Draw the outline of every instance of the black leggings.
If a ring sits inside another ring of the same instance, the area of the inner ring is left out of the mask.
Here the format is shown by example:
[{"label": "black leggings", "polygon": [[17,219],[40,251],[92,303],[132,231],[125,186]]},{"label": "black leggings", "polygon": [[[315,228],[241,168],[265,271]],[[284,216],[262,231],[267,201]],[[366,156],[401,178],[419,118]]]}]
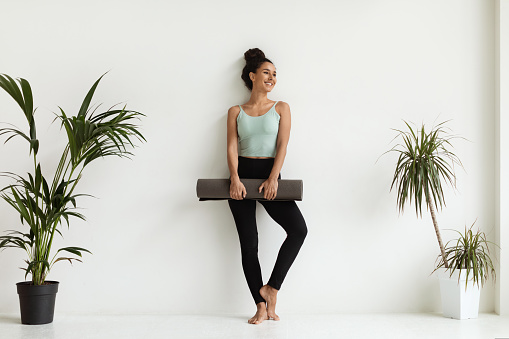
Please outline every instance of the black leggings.
[{"label": "black leggings", "polygon": [[[294,201],[269,201],[259,200],[273,220],[277,222],[286,231],[287,236],[281,247],[268,284],[275,289],[279,290],[288,271],[296,257],[302,245],[307,233],[306,223],[299,209]],[[258,291],[263,285],[261,270],[258,258],[258,235],[256,221],[256,200],[229,200],[228,202],[234,218],[239,236],[244,274],[255,303],[265,302]],[[252,159],[239,156],[238,174],[240,178],[253,178],[264,179],[268,178],[274,163],[274,158],[264,159]]]}]

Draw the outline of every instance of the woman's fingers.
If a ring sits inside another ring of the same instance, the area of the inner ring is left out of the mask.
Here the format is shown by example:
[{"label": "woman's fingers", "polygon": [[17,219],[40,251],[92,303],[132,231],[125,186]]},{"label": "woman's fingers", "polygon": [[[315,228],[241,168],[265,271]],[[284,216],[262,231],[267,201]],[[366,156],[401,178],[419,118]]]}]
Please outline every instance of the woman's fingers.
[{"label": "woman's fingers", "polygon": [[237,200],[241,200],[243,199],[242,192],[243,191],[239,190],[235,192],[235,199]]},{"label": "woman's fingers", "polygon": [[245,186],[242,183],[238,185],[231,185],[230,190],[230,197],[233,199],[237,200],[241,200],[246,197],[247,193]]},{"label": "woman's fingers", "polygon": [[263,193],[264,199],[269,200],[270,200],[270,189],[267,187],[266,182],[263,182],[261,186],[259,188],[259,193],[261,193],[263,189]]},{"label": "woman's fingers", "polygon": [[264,194],[264,199],[269,200],[274,200],[277,194],[277,183],[276,185],[268,183],[267,181],[266,181],[262,183],[262,184],[259,188],[259,190],[260,194],[263,188]]},{"label": "woman's fingers", "polygon": [[271,188],[268,192],[268,199],[270,200],[274,200],[276,196],[276,190],[273,188]]},{"label": "woman's fingers", "polygon": [[241,183],[239,186],[238,194],[239,198],[239,200],[241,200],[246,196],[247,192],[245,186]]},{"label": "woman's fingers", "polygon": [[275,185],[271,185],[269,188],[269,190],[270,200],[274,200],[277,194],[277,182]]},{"label": "woman's fingers", "polygon": [[242,200],[245,196],[245,192],[244,194],[245,188],[243,187],[241,188],[239,188],[236,195],[237,195],[237,199],[240,200]]}]

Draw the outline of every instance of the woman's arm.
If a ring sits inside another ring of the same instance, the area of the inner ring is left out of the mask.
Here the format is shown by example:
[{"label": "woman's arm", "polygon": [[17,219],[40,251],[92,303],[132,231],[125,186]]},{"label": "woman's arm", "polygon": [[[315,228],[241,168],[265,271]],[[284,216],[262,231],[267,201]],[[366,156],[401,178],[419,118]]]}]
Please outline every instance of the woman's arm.
[{"label": "woman's arm", "polygon": [[276,108],[280,115],[279,128],[276,147],[276,156],[274,162],[274,164],[269,177],[259,188],[259,192],[264,191],[264,198],[268,200],[272,200],[276,197],[278,185],[277,180],[285,159],[287,147],[289,141],[291,126],[291,114],[289,105],[284,102],[278,102]]},{"label": "woman's arm", "polygon": [[234,106],[229,109],[228,113],[227,122],[227,159],[230,175],[230,195],[232,199],[241,200],[246,196],[246,190],[244,186],[240,180],[238,173],[238,146],[237,121],[238,114],[240,113],[240,109],[238,106]]}]

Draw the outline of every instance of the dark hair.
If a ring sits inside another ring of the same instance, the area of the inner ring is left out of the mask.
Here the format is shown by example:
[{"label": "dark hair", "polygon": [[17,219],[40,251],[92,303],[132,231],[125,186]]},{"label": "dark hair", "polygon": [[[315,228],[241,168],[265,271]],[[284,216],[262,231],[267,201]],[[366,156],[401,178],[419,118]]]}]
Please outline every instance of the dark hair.
[{"label": "dark hair", "polygon": [[272,64],[272,61],[266,58],[264,53],[258,48],[252,48],[244,53],[244,57],[246,61],[246,65],[243,69],[241,77],[245,84],[248,89],[252,91],[253,85],[251,78],[250,80],[249,73],[251,72],[256,73],[256,72],[264,62],[268,62]]}]

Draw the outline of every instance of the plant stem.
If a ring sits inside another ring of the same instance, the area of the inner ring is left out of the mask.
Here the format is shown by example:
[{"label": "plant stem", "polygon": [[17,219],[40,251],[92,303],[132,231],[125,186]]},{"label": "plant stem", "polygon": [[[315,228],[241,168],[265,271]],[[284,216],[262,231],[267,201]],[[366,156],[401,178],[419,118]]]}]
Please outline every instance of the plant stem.
[{"label": "plant stem", "polygon": [[[55,231],[56,231],[56,227],[58,226],[59,222],[57,219],[52,226],[50,233],[51,237],[48,243],[47,254],[48,259],[50,257],[49,256]],[[69,191],[69,196],[73,191],[77,184],[83,170],[83,167],[80,171],[78,176],[72,187],[70,193]],[[72,179],[73,174],[76,168],[75,166],[71,166],[71,171],[67,180],[69,183]],[[64,198],[65,197],[67,192],[67,186],[68,188],[67,184],[62,194]],[[71,160],[70,161],[63,175],[65,175],[70,164]]]},{"label": "plant stem", "polygon": [[[41,238],[44,235],[39,232],[42,232],[42,229],[37,211],[38,205],[38,192],[34,192],[35,194],[35,215],[33,216],[33,220],[35,223],[35,229],[37,230],[37,234],[34,234],[35,238],[36,251],[36,260],[42,260],[41,256],[43,253],[43,248],[44,243]],[[34,285],[41,285],[43,281],[42,277],[44,273],[44,266],[40,261],[36,266],[34,271],[32,271],[32,281]],[[34,180],[37,181],[37,162],[36,153],[34,149],[33,159],[34,161]],[[27,192],[27,199],[29,198]]]},{"label": "plant stem", "polygon": [[426,187],[426,197],[432,218],[434,226],[435,231],[441,252],[441,253],[445,268],[449,267],[446,257],[445,250],[443,244],[438,226],[438,221],[437,223],[434,207],[433,202],[429,193],[428,189]]},{"label": "plant stem", "polygon": [[65,163],[66,161],[69,150],[69,146],[66,146],[63,153],[59,163],[56,171],[54,177],[51,188],[50,195],[52,197],[56,189],[60,182],[60,180],[64,167],[66,167]]}]

